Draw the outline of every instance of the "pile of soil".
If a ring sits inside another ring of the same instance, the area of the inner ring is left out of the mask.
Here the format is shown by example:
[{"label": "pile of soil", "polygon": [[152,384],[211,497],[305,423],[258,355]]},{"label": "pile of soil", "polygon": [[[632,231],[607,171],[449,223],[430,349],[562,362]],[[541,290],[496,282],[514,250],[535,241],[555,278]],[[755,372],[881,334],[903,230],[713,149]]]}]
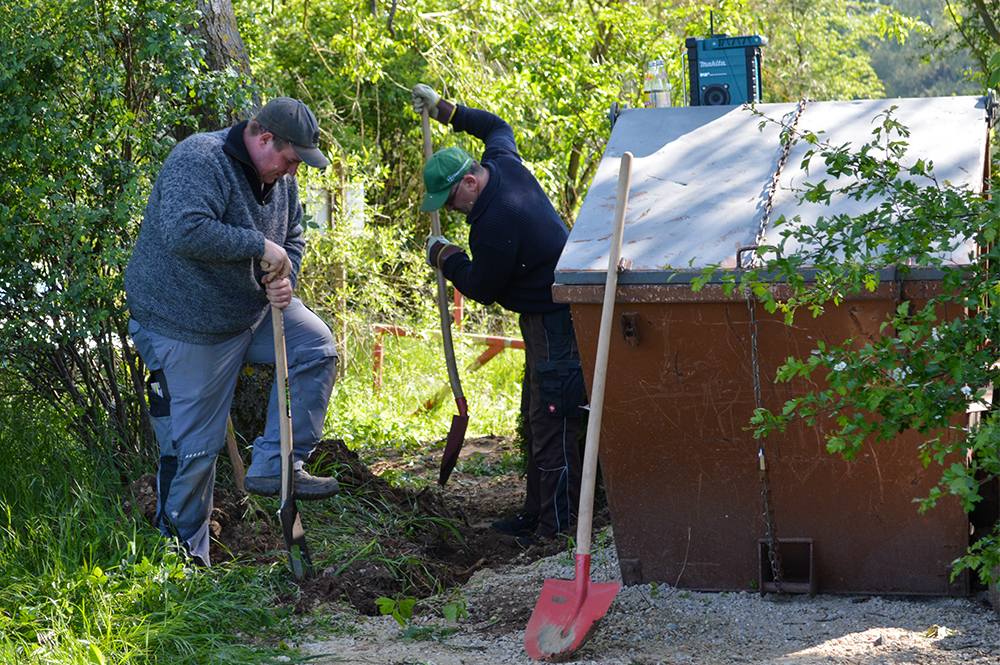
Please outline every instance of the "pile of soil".
[{"label": "pile of soil", "polygon": [[[439,520],[425,520],[426,528],[405,533],[389,533],[380,538],[379,559],[409,558],[419,575],[411,576],[409,586],[377,559],[358,558],[337,575],[334,567],[301,584],[296,594],[283,600],[294,604],[297,612],[309,612],[324,604],[347,600],[360,615],[379,616],[378,597],[409,597],[419,599],[466,584],[476,571],[529,562],[567,550],[565,539],[523,549],[512,537],[499,534],[489,527],[497,517],[512,515],[524,506],[524,481],[510,465],[501,465],[501,459],[517,455],[516,446],[510,437],[492,436],[465,440],[458,465],[443,488],[437,483],[441,451],[416,457],[389,450],[375,454],[371,469],[339,439],[321,440],[307,467],[312,474],[336,476],[341,485],[340,498],[352,497],[374,500],[403,516],[414,513]],[[230,469],[224,455],[220,457],[219,474],[214,493],[211,554],[213,564],[238,559],[249,565],[270,565],[282,557],[283,542],[277,517],[261,509],[254,499],[236,489],[229,476]],[[137,479],[131,486],[135,509],[152,525],[157,501],[155,476],[149,474]],[[432,480],[420,491],[394,486],[380,476],[393,469],[404,469],[410,478],[426,474]],[[610,522],[605,498],[599,490],[595,506],[594,533],[599,534]],[[309,511],[307,521],[315,526],[323,511]],[[421,574],[426,578],[422,584],[413,580]],[[313,559],[322,559],[321,553],[313,551]],[[125,506],[127,515],[132,509],[131,502]]]}]

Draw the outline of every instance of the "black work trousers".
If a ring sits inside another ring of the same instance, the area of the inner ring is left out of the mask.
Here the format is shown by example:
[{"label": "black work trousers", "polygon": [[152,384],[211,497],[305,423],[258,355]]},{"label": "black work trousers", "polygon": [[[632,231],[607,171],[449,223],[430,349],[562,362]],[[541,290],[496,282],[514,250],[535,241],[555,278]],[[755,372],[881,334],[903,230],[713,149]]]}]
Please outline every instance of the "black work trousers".
[{"label": "black work trousers", "polygon": [[545,537],[568,531],[575,522],[579,501],[581,470],[579,435],[581,429],[582,407],[586,402],[586,394],[570,308],[566,306],[554,312],[543,314],[525,313],[520,315],[519,322],[525,345],[525,368],[521,403],[527,447],[527,490],[524,510],[540,518],[536,534]]}]

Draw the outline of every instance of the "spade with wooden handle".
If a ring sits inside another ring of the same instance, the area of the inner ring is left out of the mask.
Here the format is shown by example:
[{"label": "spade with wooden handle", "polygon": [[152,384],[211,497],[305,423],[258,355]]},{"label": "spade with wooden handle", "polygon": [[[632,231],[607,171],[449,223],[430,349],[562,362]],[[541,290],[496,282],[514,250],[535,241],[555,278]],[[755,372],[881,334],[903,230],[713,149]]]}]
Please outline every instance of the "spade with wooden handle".
[{"label": "spade with wooden handle", "polygon": [[282,309],[272,306],[272,320],[275,351],[275,371],[279,400],[281,480],[280,499],[278,514],[284,541],[289,557],[291,571],[296,580],[302,581],[312,577],[314,573],[300,518],[294,497],[294,476],[292,450],[292,428],[283,315]]},{"label": "spade with wooden handle", "polygon": [[600,429],[617,283],[617,275],[632,168],[632,154],[627,152],[622,155],[613,225],[613,230],[590,400],[590,414],[588,419],[578,515],[577,550],[575,561],[575,577],[573,581],[547,579],[525,631],[525,645],[528,653],[534,660],[567,661],[593,634],[620,588],[620,583],[593,583],[590,579],[591,533]]},{"label": "spade with wooden handle", "polygon": [[[445,485],[458,460],[463,443],[469,420],[467,402],[461,387],[452,340],[450,323],[451,319],[447,297],[445,277],[441,269],[436,268],[438,299],[442,329],[442,336],[446,357],[446,362],[451,386],[459,413],[453,416],[451,427],[448,433],[438,481],[441,486]],[[426,109],[422,112],[422,128],[425,158],[430,159],[433,155],[433,151],[428,113]],[[441,230],[438,210],[430,212],[433,235],[441,235]]]}]

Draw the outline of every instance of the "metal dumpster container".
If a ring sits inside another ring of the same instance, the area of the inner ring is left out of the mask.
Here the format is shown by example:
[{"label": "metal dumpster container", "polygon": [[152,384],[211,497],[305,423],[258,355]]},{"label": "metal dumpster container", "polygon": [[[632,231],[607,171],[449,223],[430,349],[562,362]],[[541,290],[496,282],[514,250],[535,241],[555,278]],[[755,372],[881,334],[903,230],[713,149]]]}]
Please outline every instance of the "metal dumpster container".
[{"label": "metal dumpster container", "polygon": [[[624,583],[660,582],[698,590],[768,590],[775,586],[767,554],[756,441],[747,427],[755,406],[750,307],[742,295],[727,297],[718,281],[692,292],[689,281],[707,265],[736,268],[738,248],[753,244],[760,228],[767,193],[783,150],[779,128],[741,107],[701,107],[623,110],[615,122],[602,159],[556,270],[555,300],[571,304],[586,375],[592,378],[620,158],[626,150],[635,156],[622,252],[632,269],[620,275],[614,315],[622,330],[612,337],[603,416],[600,459]],[[774,531],[779,542],[785,591],[967,595],[970,583],[964,575],[951,582],[949,564],[969,546],[969,521],[956,501],[943,501],[922,516],[913,500],[926,495],[940,475],[938,468],[925,469],[918,458],[919,435],[905,434],[890,442],[870,445],[852,462],[826,452],[823,424],[801,425],[766,440]],[[894,117],[910,128],[908,159],[933,159],[938,178],[981,191],[988,166],[988,111],[984,97],[808,103],[801,111],[797,128],[817,132],[833,145],[869,141],[875,117],[894,104]],[[774,410],[810,386],[774,382],[776,368],[790,356],[805,357],[820,339],[838,344],[848,338],[871,339],[902,298],[921,303],[940,286],[939,275],[917,270],[903,280],[889,270],[876,291],[827,310],[820,318],[799,314],[792,325],[756,306],[758,365],[764,407]],[[839,200],[835,209],[798,203],[792,189],[807,179],[800,167],[806,144],[793,146],[782,171],[770,220],[798,215],[807,223],[820,215],[851,211],[857,203]],[[765,117],[790,119],[799,108],[797,104],[757,105]],[[809,181],[822,178],[821,161],[815,160]],[[967,262],[968,245],[951,257],[956,263]]]}]

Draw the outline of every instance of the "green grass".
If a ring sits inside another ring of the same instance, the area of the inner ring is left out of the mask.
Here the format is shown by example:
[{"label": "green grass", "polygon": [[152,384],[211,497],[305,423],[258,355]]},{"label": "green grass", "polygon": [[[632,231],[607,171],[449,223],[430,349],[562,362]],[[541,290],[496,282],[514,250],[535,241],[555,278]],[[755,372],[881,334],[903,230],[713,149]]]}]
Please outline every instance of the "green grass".
[{"label": "green grass", "polygon": [[[123,501],[129,493],[126,481],[149,469],[122,471],[130,462],[78,444],[56,411],[15,398],[0,399],[0,573],[0,665],[67,664],[238,664],[308,661],[284,644],[308,628],[287,610],[276,611],[277,597],[295,592],[282,561],[269,567],[247,566],[237,562],[196,569],[150,526],[125,513]],[[429,411],[421,405],[448,382],[442,345],[438,337],[385,337],[381,390],[374,390],[370,341],[358,346],[335,388],[325,432],[370,458],[386,447],[416,455],[442,446],[456,408],[450,390],[437,408]],[[380,550],[382,539],[436,531],[454,531],[448,521],[404,511],[362,493],[324,502],[324,514],[313,511],[307,526],[314,552],[321,553],[320,567],[342,567],[361,557],[383,563],[404,585],[404,594],[446,607],[449,601],[435,574],[418,559]],[[507,349],[473,374],[464,370],[485,348],[456,338],[458,365],[471,416],[466,437],[516,432],[524,351]],[[462,462],[464,471],[480,474],[497,473],[481,457]],[[394,480],[399,484],[428,483],[400,472]],[[516,465],[516,460],[504,459],[499,466]],[[440,602],[426,596],[443,593]]]},{"label": "green grass", "polygon": [[5,478],[0,490],[0,572],[0,663],[15,665],[38,664],[167,663],[272,663],[281,650],[249,647],[236,633],[243,631],[258,637],[287,630],[288,617],[276,615],[271,602],[282,577],[280,571],[229,565],[206,570],[193,567],[151,529],[121,512],[122,487],[113,461],[76,445],[54,411],[7,401],[0,410],[0,477]]},{"label": "green grass", "polygon": [[[376,388],[370,344],[358,352],[334,389],[326,431],[327,437],[343,439],[348,446],[359,451],[382,448],[416,451],[423,443],[434,442],[442,446],[458,409],[449,385],[444,350],[440,339],[432,336],[404,337],[383,335],[382,386]],[[476,371],[467,373],[466,368],[485,350],[485,346],[469,343],[460,335],[455,335],[455,349],[460,381],[468,404],[469,421],[466,438],[491,434],[510,435],[516,431],[524,357],[524,351],[517,349],[506,349]],[[424,406],[441,388],[448,389],[445,397],[435,409],[427,410]]]}]

